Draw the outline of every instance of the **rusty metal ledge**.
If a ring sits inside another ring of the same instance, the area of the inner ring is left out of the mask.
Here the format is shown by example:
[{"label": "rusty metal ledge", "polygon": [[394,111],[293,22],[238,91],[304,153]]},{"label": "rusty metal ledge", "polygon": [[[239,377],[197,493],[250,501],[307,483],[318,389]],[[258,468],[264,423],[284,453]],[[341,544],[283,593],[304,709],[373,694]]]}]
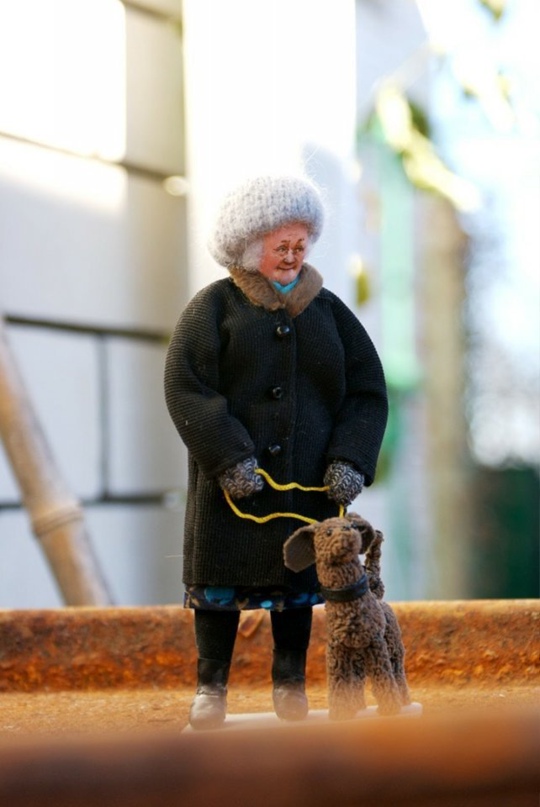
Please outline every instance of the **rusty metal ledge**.
[{"label": "rusty metal ledge", "polygon": [[336,807],[518,807],[537,807],[540,786],[538,714],[523,713],[429,718],[415,720],[386,719],[310,726],[293,726],[235,731],[104,737],[43,738],[0,743],[0,804],[12,807],[172,807],[181,804],[221,807],[241,805],[264,807]]},{"label": "rusty metal ledge", "polygon": [[[155,687],[167,689],[194,685],[195,655],[192,626],[192,612],[177,606],[131,608],[70,608],[55,610],[0,610],[0,691],[20,692]],[[540,600],[503,600],[393,603],[401,625],[407,654],[406,661],[407,673],[412,686],[427,683],[530,683],[538,680],[540,665]],[[235,651],[235,660],[231,680],[246,686],[266,684],[269,679],[271,647],[269,614],[251,611],[243,620]],[[315,684],[325,682],[325,616],[323,608],[316,608],[308,665],[309,679]]]}]

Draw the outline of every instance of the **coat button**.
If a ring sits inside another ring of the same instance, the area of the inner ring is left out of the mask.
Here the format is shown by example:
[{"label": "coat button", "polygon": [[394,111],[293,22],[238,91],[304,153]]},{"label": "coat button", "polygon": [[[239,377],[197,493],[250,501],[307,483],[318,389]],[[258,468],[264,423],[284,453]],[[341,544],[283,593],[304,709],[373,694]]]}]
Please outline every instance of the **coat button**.
[{"label": "coat button", "polygon": [[284,324],[282,324],[277,326],[276,331],[275,331],[277,336],[281,338],[287,337],[290,333],[291,330],[289,326]]},{"label": "coat button", "polygon": [[283,395],[283,391],[282,387],[278,386],[276,386],[271,389],[271,397],[277,400],[281,398]]},{"label": "coat button", "polygon": [[274,457],[278,456],[282,452],[282,448],[281,446],[277,444],[273,444],[268,447],[268,451],[271,456]]}]

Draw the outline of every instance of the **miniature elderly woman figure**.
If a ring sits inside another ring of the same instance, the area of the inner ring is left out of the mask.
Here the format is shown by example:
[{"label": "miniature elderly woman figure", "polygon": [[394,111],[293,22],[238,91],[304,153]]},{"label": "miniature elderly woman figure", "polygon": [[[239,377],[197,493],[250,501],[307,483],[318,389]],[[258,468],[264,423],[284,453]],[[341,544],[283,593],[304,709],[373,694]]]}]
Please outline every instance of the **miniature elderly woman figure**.
[{"label": "miniature elderly woman figure", "polygon": [[[314,566],[296,574],[284,567],[283,543],[300,525],[296,514],[319,521],[338,514],[338,505],[347,506],[373,479],[387,418],[387,396],[381,363],[372,342],[357,318],[334,293],[324,288],[321,276],[305,259],[321,233],[324,211],[318,190],[305,179],[286,177],[255,177],[224,198],[208,249],[229,274],[200,291],[181,314],[168,350],[165,379],[166,399],[170,415],[189,452],[189,477],[184,539],[185,606],[193,608],[198,661],[198,687],[189,715],[194,729],[215,728],[225,721],[227,684],[241,609],[262,608],[270,610],[274,648],[272,665],[273,701],[277,716],[284,720],[303,720],[309,711],[305,688],[306,652],[309,646],[313,605],[323,602]],[[302,487],[277,490],[268,480],[284,485],[293,481]]]}]

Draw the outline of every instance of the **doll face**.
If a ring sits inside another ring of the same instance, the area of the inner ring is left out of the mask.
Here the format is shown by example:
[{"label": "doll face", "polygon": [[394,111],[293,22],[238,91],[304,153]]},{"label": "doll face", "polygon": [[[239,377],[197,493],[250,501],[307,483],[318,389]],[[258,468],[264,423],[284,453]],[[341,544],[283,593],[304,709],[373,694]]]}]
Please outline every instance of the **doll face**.
[{"label": "doll face", "polygon": [[282,285],[286,285],[294,281],[300,271],[306,254],[308,243],[308,229],[303,223],[291,223],[283,226],[263,236],[262,241],[262,254],[259,269],[260,273],[272,281],[277,281]]}]

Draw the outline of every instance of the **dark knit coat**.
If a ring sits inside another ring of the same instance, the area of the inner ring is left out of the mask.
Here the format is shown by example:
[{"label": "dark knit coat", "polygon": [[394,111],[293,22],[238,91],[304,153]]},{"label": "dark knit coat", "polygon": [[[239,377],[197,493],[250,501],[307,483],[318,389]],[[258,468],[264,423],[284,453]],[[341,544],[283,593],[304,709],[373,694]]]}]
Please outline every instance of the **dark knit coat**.
[{"label": "dark knit coat", "polygon": [[[336,295],[322,287],[322,279],[314,268],[304,263],[296,287],[286,295],[280,295],[263,275],[232,268],[230,277],[213,283],[198,293],[182,313],[171,340],[166,361],[165,381],[166,401],[172,420],[188,449],[189,473],[184,539],[184,582],[188,584],[289,587],[301,591],[317,587],[315,566],[297,574],[284,567],[282,544],[302,523],[295,519],[278,518],[261,525],[240,518],[231,511],[216,480],[217,475],[250,456],[279,483],[297,482],[305,486],[322,486],[325,469],[333,459],[349,460],[365,477],[365,485],[371,485],[387,418],[387,396],[380,359],[364,327]],[[277,512],[298,513],[320,520],[337,515],[337,507],[324,493],[299,491],[277,492],[266,483],[263,491],[236,502],[240,510],[259,516]]]}]

